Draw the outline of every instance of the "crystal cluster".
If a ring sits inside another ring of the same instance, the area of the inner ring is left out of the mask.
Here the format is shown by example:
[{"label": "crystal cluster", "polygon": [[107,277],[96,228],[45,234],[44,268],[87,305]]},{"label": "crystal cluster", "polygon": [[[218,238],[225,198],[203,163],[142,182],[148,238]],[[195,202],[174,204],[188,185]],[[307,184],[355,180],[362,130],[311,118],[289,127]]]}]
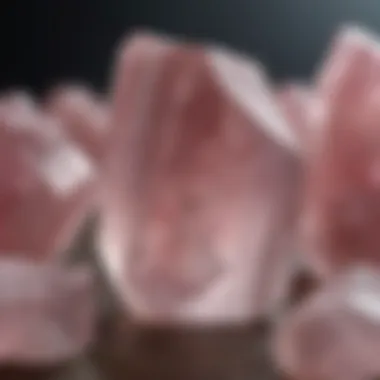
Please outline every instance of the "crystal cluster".
[{"label": "crystal cluster", "polygon": [[[97,252],[109,281],[125,311],[138,321],[150,324],[198,325],[247,323],[263,317],[273,320],[272,352],[277,368],[298,380],[362,380],[380,375],[378,355],[380,348],[380,233],[380,134],[380,42],[373,34],[358,27],[344,27],[338,32],[315,76],[305,83],[294,80],[276,86],[258,61],[219,46],[181,41],[141,31],[128,37],[117,52],[110,98],[103,99],[84,86],[66,85],[53,89],[40,104],[30,96],[19,92],[4,94],[0,102],[0,362],[57,362],[79,354],[92,341],[95,311],[92,277],[84,268],[67,268],[63,263],[76,231],[93,208],[100,212],[96,234]],[[318,278],[320,285],[312,295],[292,306],[289,292],[294,275],[305,269]]]}]

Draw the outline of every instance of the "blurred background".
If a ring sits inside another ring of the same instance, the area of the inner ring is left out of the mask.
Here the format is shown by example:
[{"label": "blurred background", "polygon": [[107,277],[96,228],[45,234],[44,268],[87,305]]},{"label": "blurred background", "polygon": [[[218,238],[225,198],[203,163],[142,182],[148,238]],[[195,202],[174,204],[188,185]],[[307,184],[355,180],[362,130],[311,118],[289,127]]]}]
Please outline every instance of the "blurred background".
[{"label": "blurred background", "polygon": [[[290,77],[307,78],[312,74],[335,30],[342,22],[357,22],[380,32],[380,0],[0,0],[0,90],[22,86],[39,93],[48,89],[54,84],[65,81],[79,81],[87,83],[102,91],[106,91],[112,74],[112,65],[115,49],[122,38],[136,27],[144,27],[169,34],[188,37],[196,40],[222,43],[255,56],[264,63],[273,77],[279,80]],[[101,322],[98,341],[90,355],[62,368],[34,372],[7,370],[0,373],[0,379],[115,380],[121,379],[206,380],[281,379],[280,375],[274,373],[266,352],[268,335],[265,324],[238,331],[200,331],[194,332],[142,331],[118,322],[118,317]],[[91,257],[90,230],[78,244],[76,250],[82,255]],[[300,285],[295,286],[295,297],[300,297],[308,286],[307,280],[298,279]]]},{"label": "blurred background", "polygon": [[309,76],[320,57],[333,32],[340,23],[346,21],[360,22],[376,30],[380,28],[380,5],[379,0],[97,0],[2,0],[0,4],[0,41],[1,51],[0,74],[0,85],[3,89],[13,85],[26,85],[39,92],[59,80],[78,79],[89,83],[100,89],[104,89],[109,80],[114,49],[121,37],[137,26],[144,26],[160,31],[204,40],[222,42],[257,56],[269,69],[276,78]]}]

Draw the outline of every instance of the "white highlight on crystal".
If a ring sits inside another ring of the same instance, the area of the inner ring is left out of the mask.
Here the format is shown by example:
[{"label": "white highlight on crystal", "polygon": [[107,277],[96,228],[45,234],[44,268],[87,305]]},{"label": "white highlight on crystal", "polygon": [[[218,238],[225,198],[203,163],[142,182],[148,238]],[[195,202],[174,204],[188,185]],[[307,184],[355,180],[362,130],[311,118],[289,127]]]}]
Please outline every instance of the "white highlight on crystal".
[{"label": "white highlight on crystal", "polygon": [[348,304],[350,308],[376,323],[380,323],[380,279],[376,273],[368,268],[361,268],[354,273],[352,278],[353,282],[350,286],[348,297]]},{"label": "white highlight on crystal", "polygon": [[355,306],[357,310],[359,310],[368,317],[376,322],[380,322],[380,300],[378,294],[374,294],[374,292],[364,292],[360,294],[355,294],[351,299],[351,304]]},{"label": "white highlight on crystal", "polygon": [[90,161],[85,154],[75,147],[67,145],[63,145],[56,150],[51,156],[41,162],[40,171],[47,183],[58,196],[66,196],[73,192],[81,185],[92,178],[94,174],[94,169]]}]

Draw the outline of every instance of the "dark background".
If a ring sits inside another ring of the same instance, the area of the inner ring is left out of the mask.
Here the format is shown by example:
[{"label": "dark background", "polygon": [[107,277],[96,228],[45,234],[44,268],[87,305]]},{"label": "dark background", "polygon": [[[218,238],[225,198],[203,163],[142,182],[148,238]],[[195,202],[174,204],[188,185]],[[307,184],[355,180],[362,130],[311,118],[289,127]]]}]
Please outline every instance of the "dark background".
[{"label": "dark background", "polygon": [[196,39],[218,41],[255,55],[265,63],[275,77],[306,77],[311,74],[333,32],[342,21],[357,21],[376,30],[380,30],[380,0],[0,0],[0,85],[1,89],[22,85],[40,91],[61,80],[81,80],[89,83],[100,89],[105,89],[109,80],[114,49],[121,37],[136,26],[144,26],[161,31],[189,36]]}]

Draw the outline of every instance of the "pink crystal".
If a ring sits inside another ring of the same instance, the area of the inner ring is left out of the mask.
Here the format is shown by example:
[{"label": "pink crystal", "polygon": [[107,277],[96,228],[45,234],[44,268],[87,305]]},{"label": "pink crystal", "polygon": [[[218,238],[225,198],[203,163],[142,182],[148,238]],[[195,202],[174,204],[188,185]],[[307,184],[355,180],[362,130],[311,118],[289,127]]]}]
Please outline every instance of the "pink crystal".
[{"label": "pink crystal", "polygon": [[70,270],[43,264],[33,264],[23,261],[0,259],[0,363],[47,364],[64,361],[77,356],[93,340],[94,316],[93,282],[91,274],[84,268],[78,268]]},{"label": "pink crystal", "polygon": [[297,151],[296,138],[282,116],[263,73],[256,63],[223,49],[182,44],[147,34],[138,34],[122,48],[116,74],[112,114],[112,150],[107,163],[104,184],[100,246],[102,259],[111,280],[127,306],[138,319],[153,322],[240,322],[272,312],[286,293],[292,265],[290,255],[298,180],[298,162],[289,151]]},{"label": "pink crystal", "polygon": [[295,379],[332,380],[359,380],[375,378],[380,375],[380,364],[378,356],[380,348],[380,271],[367,267],[360,267],[349,271],[330,280],[324,287],[309,299],[300,307],[282,320],[275,334],[274,347],[275,357],[280,368]]},{"label": "pink crystal", "polygon": [[1,255],[21,256],[36,260],[50,258],[67,248],[85,215],[93,197],[95,173],[92,164],[84,153],[73,143],[65,137],[60,120],[48,116],[41,112],[31,98],[22,93],[14,93],[0,99],[0,245]]},{"label": "pink crystal", "polygon": [[108,107],[104,100],[103,100],[89,88],[77,85],[67,85],[57,87],[47,96],[46,109],[49,113],[58,117],[63,121],[69,136],[73,140],[86,151],[89,156],[97,161],[101,159],[107,146],[108,118]]},{"label": "pink crystal", "polygon": [[305,250],[314,268],[322,275],[329,275],[349,264],[356,262],[380,263],[380,235],[378,231],[380,220],[380,134],[378,126],[379,116],[380,44],[375,38],[363,31],[348,28],[339,34],[330,55],[322,69],[316,86],[323,103],[324,112],[319,120],[319,136],[311,150],[306,183],[306,191],[302,226]]}]

